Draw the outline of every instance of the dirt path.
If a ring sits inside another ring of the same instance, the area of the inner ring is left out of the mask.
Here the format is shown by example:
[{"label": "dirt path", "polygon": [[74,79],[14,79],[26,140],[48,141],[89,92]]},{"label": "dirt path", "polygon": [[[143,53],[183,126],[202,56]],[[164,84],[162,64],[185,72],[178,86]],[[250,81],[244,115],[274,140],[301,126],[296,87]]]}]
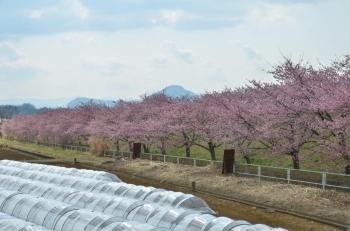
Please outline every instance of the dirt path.
[{"label": "dirt path", "polygon": [[[124,169],[119,166],[109,165],[98,165],[99,168],[103,167],[116,174],[119,178],[125,182],[140,185],[151,186],[174,191],[181,191],[185,193],[193,194],[204,199],[213,210],[217,211],[219,216],[224,216],[229,217],[235,220],[245,220],[251,223],[256,224],[260,223],[268,225],[272,227],[280,227],[285,228],[291,231],[335,231],[342,230],[335,227],[329,226],[318,222],[314,222],[309,220],[277,212],[270,212],[264,209],[253,207],[253,206],[227,200],[220,199],[206,194],[189,191],[189,190],[182,187],[172,186],[171,185],[162,183],[158,180],[146,180],[142,178],[121,173],[121,171],[124,171],[127,166],[123,164]],[[24,160],[37,159],[37,157],[33,157],[5,149],[0,149],[0,159]],[[87,165],[61,164],[59,165],[67,167],[87,168]],[[135,173],[142,171],[141,167],[133,170]],[[132,168],[130,168],[128,173],[132,172]]]}]

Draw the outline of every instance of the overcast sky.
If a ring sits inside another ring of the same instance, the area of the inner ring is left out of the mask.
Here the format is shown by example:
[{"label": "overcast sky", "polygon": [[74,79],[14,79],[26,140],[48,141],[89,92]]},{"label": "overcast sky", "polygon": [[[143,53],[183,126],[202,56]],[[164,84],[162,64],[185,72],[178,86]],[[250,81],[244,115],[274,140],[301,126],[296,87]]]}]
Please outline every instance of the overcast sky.
[{"label": "overcast sky", "polygon": [[350,0],[298,0],[270,0],[264,1],[250,0],[166,0],[34,0],[28,1],[12,0],[0,0],[0,99],[21,98],[33,98],[50,99],[82,96],[94,98],[134,99],[143,93],[151,93],[173,84],[179,85],[196,93],[222,89],[226,86],[233,88],[245,85],[251,78],[270,82],[271,76],[265,72],[270,69],[272,65],[282,61],[282,54],[295,60],[302,59],[315,64],[319,61],[325,64],[345,54],[350,54]]}]

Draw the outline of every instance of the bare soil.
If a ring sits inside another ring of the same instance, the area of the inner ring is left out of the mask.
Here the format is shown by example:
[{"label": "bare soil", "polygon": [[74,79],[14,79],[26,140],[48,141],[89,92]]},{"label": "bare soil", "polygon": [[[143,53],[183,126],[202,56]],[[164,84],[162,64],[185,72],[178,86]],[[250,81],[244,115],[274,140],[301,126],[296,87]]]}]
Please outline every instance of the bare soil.
[{"label": "bare soil", "polygon": [[[300,212],[341,221],[346,221],[350,220],[350,194],[333,190],[325,190],[304,186],[272,182],[262,181],[252,178],[247,178],[231,176],[224,176],[218,174],[218,170],[211,166],[203,167],[195,167],[142,160],[117,159],[97,158],[90,155],[85,157],[86,160],[94,160],[96,163],[95,167],[104,169],[114,173],[125,182],[141,185],[149,185],[174,191],[180,191],[193,194],[202,198],[206,201],[213,210],[217,211],[219,216],[225,216],[237,220],[242,219],[255,224],[259,223],[266,224],[272,227],[281,227],[293,231],[324,231],[334,231],[342,229],[294,216],[270,210],[263,209],[249,205],[228,200],[221,199],[204,193],[193,192],[185,188],[171,185],[171,184],[182,185],[186,187],[190,186],[192,181],[196,181],[196,188],[198,189],[252,201],[288,210],[294,212]],[[5,149],[0,149],[0,159],[24,160],[37,159],[36,157],[32,157]],[[87,165],[71,165],[68,167],[87,168]]]},{"label": "bare soil", "polygon": [[0,148],[0,160],[6,159],[19,161],[30,160],[36,160],[40,158],[31,155],[27,155],[23,153],[21,153],[7,149],[4,149]]}]

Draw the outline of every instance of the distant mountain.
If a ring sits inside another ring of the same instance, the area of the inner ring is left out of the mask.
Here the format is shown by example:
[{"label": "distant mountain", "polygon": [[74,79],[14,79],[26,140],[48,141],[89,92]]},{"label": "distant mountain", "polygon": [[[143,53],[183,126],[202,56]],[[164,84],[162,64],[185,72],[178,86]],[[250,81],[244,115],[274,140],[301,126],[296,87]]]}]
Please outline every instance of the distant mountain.
[{"label": "distant mountain", "polygon": [[62,107],[66,107],[67,103],[73,99],[75,98],[67,98],[53,99],[49,99],[45,100],[32,98],[30,99],[14,99],[0,100],[0,105],[21,105],[27,103],[34,105],[37,108],[49,107],[50,108]]},{"label": "distant mountain", "polygon": [[[49,99],[37,99],[33,98],[29,99],[16,99],[0,100],[0,105],[16,105],[14,106],[25,104],[30,104],[35,105],[36,109],[45,108],[45,107],[50,108],[64,107],[73,108],[78,106],[83,103],[86,103],[91,100],[96,103],[103,103],[109,106],[114,106],[113,100],[108,99],[94,99],[83,97],[79,97],[77,98],[71,98]],[[198,95],[190,91],[185,89],[181,86],[177,85],[166,86],[163,90],[156,92],[160,92],[164,91],[165,94],[172,97],[180,97],[184,96],[193,97]]]},{"label": "distant mountain", "polygon": [[160,92],[164,91],[165,94],[172,97],[180,97],[184,96],[193,97],[197,96],[196,94],[190,91],[185,89],[181,86],[177,85],[172,85],[168,86],[161,91]]},{"label": "distant mountain", "polygon": [[109,106],[113,106],[114,104],[115,103],[111,100],[94,99],[82,97],[81,98],[77,98],[69,102],[67,105],[68,108],[74,108],[84,103],[91,101],[95,103],[101,104],[105,104]]},{"label": "distant mountain", "polygon": [[[155,93],[159,93],[163,91],[164,91],[165,94],[172,97],[180,97],[185,96],[192,97],[197,96],[196,94],[183,88],[182,86],[176,85],[170,85],[172,86],[168,86],[162,90]],[[94,102],[95,103],[105,104],[109,106],[113,106],[115,101],[111,100],[95,99],[83,97],[78,97],[80,98],[76,98],[68,103],[67,106],[69,108],[74,108],[82,104],[82,103],[86,103],[90,101]]]}]

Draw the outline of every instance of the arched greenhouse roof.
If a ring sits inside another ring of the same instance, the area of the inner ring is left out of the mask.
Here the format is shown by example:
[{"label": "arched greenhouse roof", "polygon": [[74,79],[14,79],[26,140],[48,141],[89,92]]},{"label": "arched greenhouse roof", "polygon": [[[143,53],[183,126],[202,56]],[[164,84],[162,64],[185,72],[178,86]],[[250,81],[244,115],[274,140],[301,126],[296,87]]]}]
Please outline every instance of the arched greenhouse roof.
[{"label": "arched greenhouse roof", "polygon": [[36,225],[36,224],[20,219],[17,218],[4,213],[1,213],[0,211],[0,231],[9,231],[13,230],[28,231],[52,231],[52,229],[48,229],[44,227]]},{"label": "arched greenhouse roof", "polygon": [[26,170],[31,170],[43,172],[52,173],[60,175],[65,175],[76,176],[91,179],[114,182],[119,182],[121,181],[118,177],[113,174],[103,171],[99,171],[83,169],[70,168],[66,168],[55,166],[36,164],[25,163],[16,161],[6,160],[1,160],[0,165],[14,167]]},{"label": "arched greenhouse roof", "polygon": [[[71,168],[67,169],[61,167],[26,164],[14,161],[0,161],[0,230],[43,230],[76,231],[80,230],[89,231],[129,230],[138,231],[168,231],[172,230],[181,231],[259,231],[286,230],[281,228],[272,228],[266,225],[258,224],[253,225],[246,221],[232,219],[224,217],[216,217],[206,202],[200,198],[179,192],[168,191],[151,187],[139,186],[122,182],[111,182],[112,177],[103,178],[108,175],[99,171],[95,172],[90,170],[82,171]],[[93,179],[86,178],[81,175],[89,176]],[[101,175],[103,179],[98,180]]]}]

